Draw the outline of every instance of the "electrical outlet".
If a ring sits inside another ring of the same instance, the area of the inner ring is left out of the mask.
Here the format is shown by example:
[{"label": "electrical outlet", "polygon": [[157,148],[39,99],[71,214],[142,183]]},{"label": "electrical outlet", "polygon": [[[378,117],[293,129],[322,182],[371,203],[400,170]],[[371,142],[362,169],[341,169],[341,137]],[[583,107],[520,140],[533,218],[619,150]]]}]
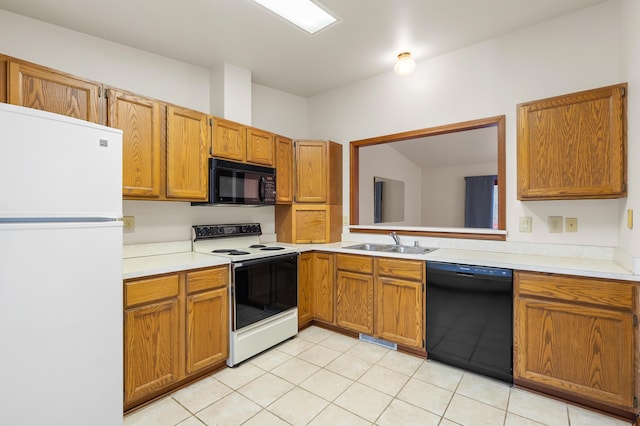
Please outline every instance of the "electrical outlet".
[{"label": "electrical outlet", "polygon": [[628,229],[632,229],[633,227],[633,209],[628,209],[627,212],[627,225]]},{"label": "electrical outlet", "polygon": [[135,230],[135,217],[133,216],[124,216],[123,219],[123,230],[126,232],[134,232]]},{"label": "electrical outlet", "polygon": [[347,216],[343,216],[343,226],[348,226],[349,224],[349,217]]},{"label": "electrical outlet", "polygon": [[578,221],[577,218],[566,218],[565,221],[565,228],[566,232],[577,232]]},{"label": "electrical outlet", "polygon": [[562,216],[549,216],[548,219],[548,231],[551,233],[559,233],[563,232],[563,226],[562,222],[563,218]]},{"label": "electrical outlet", "polygon": [[520,217],[519,227],[519,231],[525,233],[531,233],[532,231],[532,218],[529,216],[525,217]]}]

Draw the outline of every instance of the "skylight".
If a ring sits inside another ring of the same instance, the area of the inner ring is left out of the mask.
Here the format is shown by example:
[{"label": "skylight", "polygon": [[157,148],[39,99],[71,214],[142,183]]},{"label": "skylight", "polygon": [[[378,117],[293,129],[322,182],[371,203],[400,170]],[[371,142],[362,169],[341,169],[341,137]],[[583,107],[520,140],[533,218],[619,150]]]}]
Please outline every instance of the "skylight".
[{"label": "skylight", "polygon": [[315,33],[337,21],[338,20],[311,0],[253,0],[257,3],[268,9],[297,26],[311,34]]}]

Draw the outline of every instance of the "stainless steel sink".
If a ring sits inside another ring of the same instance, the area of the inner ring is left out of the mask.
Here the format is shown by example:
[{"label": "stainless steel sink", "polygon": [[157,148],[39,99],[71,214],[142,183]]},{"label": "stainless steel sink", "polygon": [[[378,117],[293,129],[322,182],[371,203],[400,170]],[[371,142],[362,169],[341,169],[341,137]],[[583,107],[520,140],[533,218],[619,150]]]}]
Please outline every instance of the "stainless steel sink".
[{"label": "stainless steel sink", "polygon": [[435,250],[435,248],[418,247],[414,246],[391,245],[386,249],[382,251],[389,252],[399,253],[416,254],[424,254]]},{"label": "stainless steel sink", "polygon": [[359,244],[351,246],[345,247],[345,248],[358,250],[373,251],[385,251],[386,248],[390,246],[391,245],[385,244],[381,244],[361,243],[363,244]]},{"label": "stainless steel sink", "polygon": [[363,243],[359,244],[345,247],[345,248],[349,249],[369,251],[384,252],[396,253],[417,254],[423,254],[428,253],[437,249],[433,248],[411,246],[407,246],[391,244],[381,244]]}]

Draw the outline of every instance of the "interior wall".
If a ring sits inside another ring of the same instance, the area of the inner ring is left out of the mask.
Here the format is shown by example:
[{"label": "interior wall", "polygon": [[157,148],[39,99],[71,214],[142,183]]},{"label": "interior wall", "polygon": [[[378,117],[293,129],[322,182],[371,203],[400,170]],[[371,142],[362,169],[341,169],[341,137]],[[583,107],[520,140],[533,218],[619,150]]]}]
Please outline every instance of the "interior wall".
[{"label": "interior wall", "polygon": [[[640,124],[637,119],[640,115],[640,54],[640,3],[636,0],[622,0],[621,19],[623,53],[621,62],[625,80],[629,82],[627,101],[628,112],[627,143],[628,167],[628,198],[620,205],[619,218],[620,248],[625,252],[636,258],[636,265],[626,264],[640,275],[640,167],[638,167],[640,156]],[[627,213],[629,209],[633,211],[634,224],[630,230],[627,223]]]},{"label": "interior wall", "polygon": [[422,169],[421,220],[421,226],[436,227],[464,227],[465,219],[465,199],[466,189],[465,176],[497,175],[497,163],[481,164]]},{"label": "interior wall", "polygon": [[[360,225],[374,224],[374,194],[373,189],[375,176],[405,182],[404,209],[404,220],[400,222],[386,223],[384,225],[411,225],[416,226],[420,224],[421,190],[421,169],[387,145],[373,145],[359,149],[360,162],[363,166],[359,170],[359,193],[360,197],[359,210]],[[348,202],[348,197],[344,196],[342,202]]]},{"label": "interior wall", "polygon": [[[418,62],[413,74],[402,77],[392,74],[393,58],[389,58],[389,72],[309,98],[309,133],[315,137],[333,140],[348,145],[349,141],[506,114],[506,178],[507,240],[525,242],[617,246],[621,205],[625,200],[593,200],[581,202],[548,201],[523,203],[517,200],[516,143],[516,107],[519,103],[623,82],[620,61],[620,0],[612,0],[435,58]],[[578,233],[548,233],[546,221],[551,216],[578,217]],[[533,217],[533,233],[519,233],[519,216]],[[349,193],[349,150],[345,149],[344,190]],[[344,212],[349,212],[349,199],[345,197]]]},{"label": "interior wall", "polygon": [[252,125],[257,128],[266,129],[274,133],[294,139],[308,139],[308,124],[307,99],[254,83],[252,85]]},{"label": "interior wall", "polygon": [[18,58],[107,84],[129,91],[200,111],[209,112],[209,70],[105,40],[8,12],[0,8],[0,53]]}]

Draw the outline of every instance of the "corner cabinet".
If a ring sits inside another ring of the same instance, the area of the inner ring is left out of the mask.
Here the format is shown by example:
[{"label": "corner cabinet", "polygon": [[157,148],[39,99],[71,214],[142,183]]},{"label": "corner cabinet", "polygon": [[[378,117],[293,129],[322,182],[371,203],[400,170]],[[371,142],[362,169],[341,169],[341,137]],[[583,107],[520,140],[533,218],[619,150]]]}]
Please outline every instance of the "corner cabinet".
[{"label": "corner cabinet", "polygon": [[[293,201],[289,204],[288,197],[277,205],[275,213],[276,231],[279,241],[295,243],[325,243],[341,241],[342,225],[342,145],[329,141],[298,141],[293,142],[293,157],[290,169],[293,171]],[[287,158],[286,147],[283,145],[279,158]]]},{"label": "corner cabinet", "polygon": [[227,265],[209,268],[128,280],[124,282],[124,409],[128,410],[169,391],[223,365],[228,355],[228,287],[229,269]]},{"label": "corner cabinet", "polygon": [[637,407],[634,359],[637,349],[636,335],[637,319],[635,315],[635,283],[631,282],[531,272],[516,272],[514,282],[515,288],[514,343],[514,383],[526,386],[599,408],[608,409],[612,408],[628,412],[637,412]]},{"label": "corner cabinet", "polygon": [[517,127],[518,131],[518,200],[584,199],[601,198],[618,198],[626,196],[626,95],[627,83],[525,103],[518,105]]}]

